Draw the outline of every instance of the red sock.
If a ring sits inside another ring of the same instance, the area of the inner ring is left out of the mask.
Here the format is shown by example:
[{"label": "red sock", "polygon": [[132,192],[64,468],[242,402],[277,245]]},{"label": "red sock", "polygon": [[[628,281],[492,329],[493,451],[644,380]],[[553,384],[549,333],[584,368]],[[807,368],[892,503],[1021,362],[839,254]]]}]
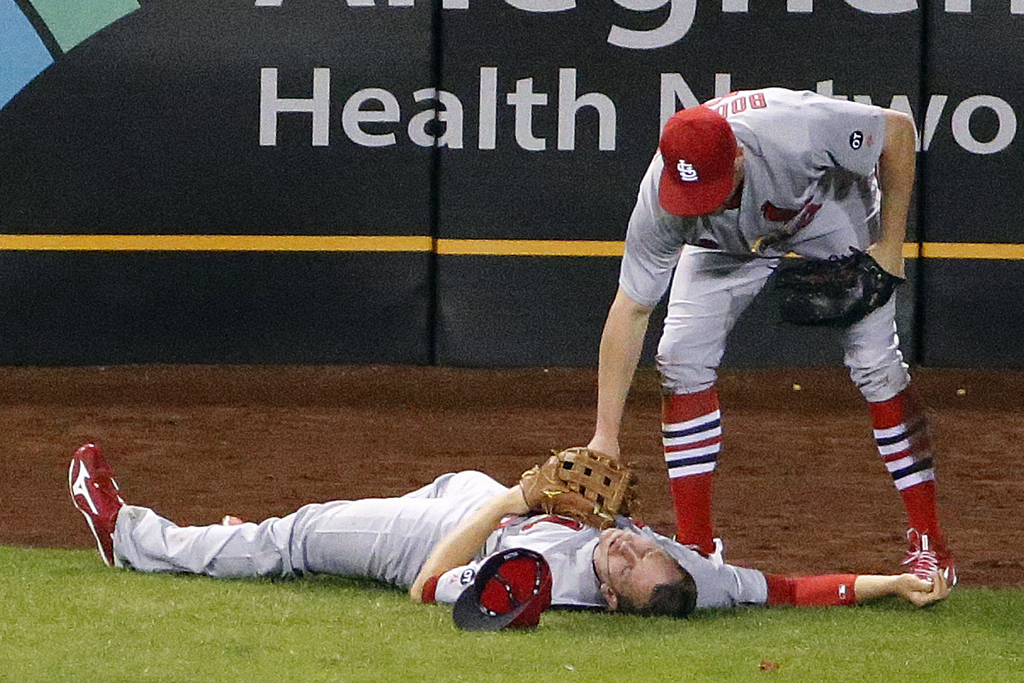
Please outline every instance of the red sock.
[{"label": "red sock", "polygon": [[938,520],[937,499],[933,464],[930,448],[928,420],[916,391],[910,386],[890,400],[868,404],[879,452],[901,496],[907,515],[909,527],[929,536],[934,546],[941,549],[944,543]]},{"label": "red sock", "polygon": [[714,541],[715,533],[711,520],[711,507],[713,476],[722,440],[718,394],[713,386],[705,391],[692,394],[677,394],[664,396],[662,404],[662,425],[663,445],[676,519],[676,539],[684,545],[697,545],[709,555],[715,550]]}]

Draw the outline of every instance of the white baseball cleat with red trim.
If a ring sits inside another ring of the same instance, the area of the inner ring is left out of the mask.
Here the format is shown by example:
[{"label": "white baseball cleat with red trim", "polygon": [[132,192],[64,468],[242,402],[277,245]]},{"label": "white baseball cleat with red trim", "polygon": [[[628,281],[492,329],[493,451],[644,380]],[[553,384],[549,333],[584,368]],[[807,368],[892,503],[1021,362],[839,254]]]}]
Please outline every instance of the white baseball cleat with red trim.
[{"label": "white baseball cleat with red trim", "polygon": [[98,446],[88,443],[78,448],[74,454],[69,467],[69,486],[74,505],[83,514],[96,541],[100,556],[107,566],[121,566],[114,553],[113,544],[113,532],[118,513],[124,504],[112,469],[104,458]]}]

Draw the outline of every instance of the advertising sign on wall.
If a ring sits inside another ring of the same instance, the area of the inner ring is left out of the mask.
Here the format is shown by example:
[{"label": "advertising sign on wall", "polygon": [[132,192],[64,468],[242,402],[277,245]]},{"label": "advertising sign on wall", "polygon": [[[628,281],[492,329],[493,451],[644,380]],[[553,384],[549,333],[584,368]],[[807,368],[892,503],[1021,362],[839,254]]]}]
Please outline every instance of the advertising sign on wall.
[{"label": "advertising sign on wall", "polygon": [[[998,303],[978,279],[992,267],[1014,269],[1022,169],[1018,125],[1024,102],[1014,60],[1024,36],[1024,1],[886,0],[605,0],[584,4],[574,0],[100,0],[70,5],[49,0],[0,0],[0,280],[9,303],[0,306],[0,362],[403,362],[457,364],[590,364],[615,284],[618,255],[639,180],[655,149],[661,124],[676,110],[739,89],[784,85],[910,112],[918,127],[920,203],[907,238],[936,259],[912,259],[913,284],[903,292],[899,321],[912,358],[985,364],[986,348],[964,358],[943,343],[944,313],[967,301],[980,318]],[[757,303],[739,326],[729,363],[833,362],[833,339],[807,341],[773,323],[769,303]],[[103,319],[108,335],[84,351],[68,345],[58,331],[83,328],[85,318]],[[566,341],[554,320],[582,332]],[[765,328],[775,336],[766,353],[759,339]],[[966,243],[994,245],[987,250],[965,250]]]}]

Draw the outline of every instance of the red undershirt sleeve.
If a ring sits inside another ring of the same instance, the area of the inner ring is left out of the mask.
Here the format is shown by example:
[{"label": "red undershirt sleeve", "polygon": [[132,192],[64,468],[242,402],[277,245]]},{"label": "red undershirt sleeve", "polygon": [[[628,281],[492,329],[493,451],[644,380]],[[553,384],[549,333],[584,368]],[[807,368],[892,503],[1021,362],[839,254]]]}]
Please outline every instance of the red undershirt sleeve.
[{"label": "red undershirt sleeve", "polygon": [[844,606],[856,604],[857,600],[854,589],[857,574],[841,574],[799,577],[789,577],[780,575],[766,574],[768,589],[767,605],[818,606]]},{"label": "red undershirt sleeve", "polygon": [[424,584],[421,599],[421,603],[430,604],[434,603],[436,599],[435,596],[436,590],[440,576],[431,576]]}]

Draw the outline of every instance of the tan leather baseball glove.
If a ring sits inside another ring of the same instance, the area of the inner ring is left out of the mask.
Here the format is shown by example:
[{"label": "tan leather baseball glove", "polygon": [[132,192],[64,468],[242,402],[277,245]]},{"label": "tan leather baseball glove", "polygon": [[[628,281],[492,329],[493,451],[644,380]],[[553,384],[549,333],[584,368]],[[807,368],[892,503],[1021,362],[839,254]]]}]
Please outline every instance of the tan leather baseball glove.
[{"label": "tan leather baseball glove", "polygon": [[526,503],[532,511],[558,515],[575,519],[585,524],[601,529],[613,526],[615,515],[629,515],[636,506],[636,480],[630,468],[604,454],[582,447],[574,447],[555,453],[544,463],[525,472],[519,481]]}]

